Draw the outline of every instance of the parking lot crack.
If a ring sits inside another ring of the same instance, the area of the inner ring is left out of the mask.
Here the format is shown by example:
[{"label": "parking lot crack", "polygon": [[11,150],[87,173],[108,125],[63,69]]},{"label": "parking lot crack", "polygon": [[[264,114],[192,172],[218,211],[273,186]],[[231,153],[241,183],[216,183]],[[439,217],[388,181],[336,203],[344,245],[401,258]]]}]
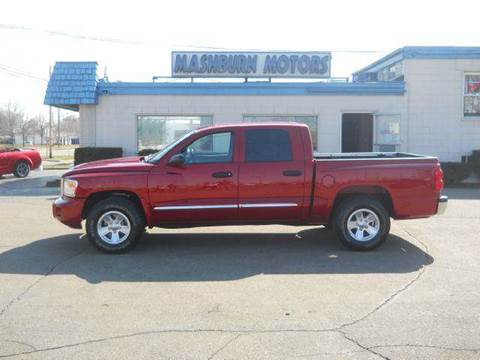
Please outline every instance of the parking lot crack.
[{"label": "parking lot crack", "polygon": [[413,285],[420,280],[426,270],[426,266],[428,262],[429,253],[428,246],[422,241],[413,236],[409,231],[402,227],[404,231],[424,248],[425,261],[421,268],[417,273],[415,277],[388,297],[381,302],[374,308],[372,310],[361,317],[349,322],[343,324],[338,327],[339,330],[351,326],[355,325],[371,316],[393,301],[394,299],[407,290]]},{"label": "parking lot crack", "polygon": [[28,343],[20,341],[14,340],[4,340],[7,342],[13,343],[25,346],[29,348],[34,351],[38,350],[32,345]]},{"label": "parking lot crack", "polygon": [[293,332],[317,333],[328,332],[335,332],[338,330],[332,329],[290,329],[268,330],[228,329],[166,329],[162,330],[156,330],[133,333],[101,338],[93,339],[81,342],[47,347],[34,350],[26,351],[15,353],[0,355],[0,358],[7,358],[26,355],[35,353],[39,353],[52,351],[98,343],[109,341],[143,336],[174,333],[224,333],[235,334],[236,336],[227,342],[212,355],[212,359],[215,356],[232,342],[236,341],[241,336],[251,334],[278,333]]},{"label": "parking lot crack", "polygon": [[338,332],[348,341],[354,344],[360,348],[382,359],[389,360],[390,360],[390,358],[382,354],[377,351],[373,350],[373,347],[368,347],[360,343],[359,341],[352,337],[347,334],[346,332],[339,330]]},{"label": "parking lot crack", "polygon": [[440,346],[416,344],[394,344],[367,346],[363,344],[353,336],[340,329],[290,329],[268,330],[228,329],[176,329],[154,330],[114,336],[89,340],[82,342],[68,344],[36,349],[30,344],[14,341],[32,348],[29,350],[10,354],[0,355],[0,358],[8,358],[32,354],[71,348],[109,341],[149,335],[175,333],[228,333],[234,335],[207,358],[211,360],[242,336],[252,334],[273,333],[296,332],[311,332],[315,333],[328,332],[336,332],[342,335],[344,339],[354,344],[363,351],[368,352],[377,357],[386,360],[390,360],[389,357],[380,353],[378,349],[385,348],[405,347],[428,348],[451,351],[459,351],[480,353],[480,348],[457,348]]},{"label": "parking lot crack", "polygon": [[415,344],[392,344],[388,345],[381,345],[371,346],[370,349],[387,348],[402,348],[406,347],[421,348],[434,349],[451,351],[480,353],[480,348],[459,348],[440,346],[431,345]]},{"label": "parking lot crack", "polygon": [[387,298],[385,299],[372,310],[366,314],[359,318],[347,323],[342,324],[339,328],[340,329],[358,324],[360,322],[366,319],[380,310],[395,299],[399,295],[405,291],[409,288],[420,279],[425,271],[426,267],[423,267],[412,280],[411,280]]},{"label": "parking lot crack", "polygon": [[228,346],[232,344],[234,342],[240,337],[246,334],[239,333],[241,334],[238,334],[232,338],[230,339],[223,345],[208,357],[208,360],[212,360],[213,359],[222,351]]},{"label": "parking lot crack", "polygon": [[362,349],[358,349],[360,350],[345,351],[339,352],[321,352],[311,353],[296,355],[293,357],[298,358],[317,358],[320,356],[333,356],[333,355],[337,356],[337,357],[341,355],[346,356],[350,356],[357,353],[363,353],[366,351]]},{"label": "parking lot crack", "polygon": [[53,265],[44,273],[37,279],[32,283],[24,289],[12,299],[8,302],[4,308],[0,310],[0,318],[4,315],[13,304],[21,300],[28,292],[49,275],[53,273],[55,269],[69,261],[79,256],[85,252],[88,248],[88,247],[60,261]]}]

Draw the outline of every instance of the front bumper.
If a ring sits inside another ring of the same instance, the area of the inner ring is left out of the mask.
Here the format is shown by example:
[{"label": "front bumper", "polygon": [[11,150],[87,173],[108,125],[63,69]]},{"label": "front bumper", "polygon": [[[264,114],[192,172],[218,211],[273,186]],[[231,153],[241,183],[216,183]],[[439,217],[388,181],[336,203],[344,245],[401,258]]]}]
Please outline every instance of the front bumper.
[{"label": "front bumper", "polygon": [[448,203],[448,196],[443,195],[441,196],[440,197],[438,201],[437,214],[438,215],[440,215],[445,213]]},{"label": "front bumper", "polygon": [[63,197],[58,197],[52,205],[53,216],[61,222],[66,225],[73,228],[80,229],[82,228],[81,224],[82,218],[82,212],[85,200],[83,199],[74,199]]}]

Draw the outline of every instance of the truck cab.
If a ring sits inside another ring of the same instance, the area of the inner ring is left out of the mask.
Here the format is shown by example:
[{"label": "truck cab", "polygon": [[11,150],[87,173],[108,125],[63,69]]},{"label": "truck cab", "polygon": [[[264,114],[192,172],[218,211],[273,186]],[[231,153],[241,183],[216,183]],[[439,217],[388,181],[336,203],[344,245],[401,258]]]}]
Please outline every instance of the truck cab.
[{"label": "truck cab", "polygon": [[[310,159],[305,157],[301,134],[298,126],[288,126],[259,125],[250,127],[240,126],[226,126],[193,133],[188,139],[188,145],[182,142],[171,151],[172,156],[165,156],[158,159],[154,157],[146,160],[156,164],[149,175],[149,195],[154,211],[154,222],[159,225],[183,224],[183,226],[198,223],[203,225],[210,222],[214,225],[239,221],[256,223],[269,222],[301,222],[308,209],[309,201],[307,174],[311,177],[312,153],[310,149]],[[305,171],[308,163],[309,171]]]}]

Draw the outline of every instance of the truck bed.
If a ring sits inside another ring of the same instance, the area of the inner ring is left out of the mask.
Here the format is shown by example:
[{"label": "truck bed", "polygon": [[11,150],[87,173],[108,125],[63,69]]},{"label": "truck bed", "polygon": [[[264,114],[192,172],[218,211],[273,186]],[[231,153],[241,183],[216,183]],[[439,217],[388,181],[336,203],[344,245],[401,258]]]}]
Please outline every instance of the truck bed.
[{"label": "truck bed", "polygon": [[360,153],[314,153],[314,159],[321,160],[330,160],[328,159],[337,160],[359,160],[388,159],[411,159],[415,158],[428,159],[433,157],[428,156],[409,153],[395,152],[366,152]]},{"label": "truck bed", "polygon": [[439,167],[438,158],[416,154],[397,152],[371,152],[367,153],[342,153],[314,154],[315,170],[315,180],[312,211],[314,217],[323,218],[330,216],[333,205],[332,199],[336,199],[346,192],[358,192],[371,195],[380,190],[385,193],[392,205],[392,217],[396,219],[418,218],[430,216],[436,213],[439,195],[435,187],[435,170]]}]

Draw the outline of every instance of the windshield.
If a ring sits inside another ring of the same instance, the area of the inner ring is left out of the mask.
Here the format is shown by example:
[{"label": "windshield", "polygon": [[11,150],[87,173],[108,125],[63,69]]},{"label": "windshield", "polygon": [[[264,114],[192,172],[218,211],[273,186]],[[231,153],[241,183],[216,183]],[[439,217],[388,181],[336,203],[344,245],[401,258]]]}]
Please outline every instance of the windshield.
[{"label": "windshield", "polygon": [[167,153],[178,144],[191,135],[197,131],[193,130],[183,136],[177,140],[171,143],[161,150],[157,152],[146,157],[145,156],[145,161],[149,163],[156,163]]}]

